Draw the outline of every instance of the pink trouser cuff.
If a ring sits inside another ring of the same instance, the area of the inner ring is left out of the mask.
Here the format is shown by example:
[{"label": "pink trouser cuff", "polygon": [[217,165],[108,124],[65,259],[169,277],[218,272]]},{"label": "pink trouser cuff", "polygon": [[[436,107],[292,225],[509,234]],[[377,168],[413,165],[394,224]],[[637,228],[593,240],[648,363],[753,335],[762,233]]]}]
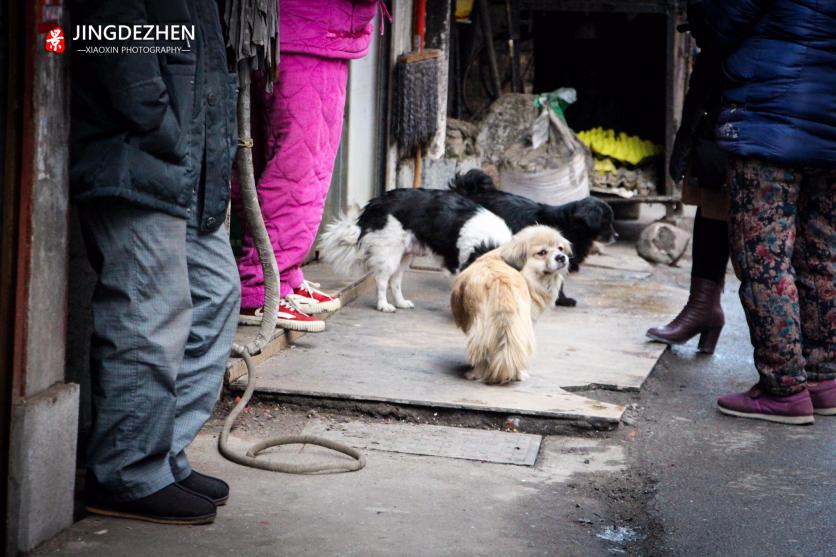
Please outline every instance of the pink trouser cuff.
[{"label": "pink trouser cuff", "polygon": [[[301,268],[297,267],[282,272],[280,279],[280,297],[284,298],[293,292],[293,289],[301,285],[304,280],[304,276]],[[264,304],[264,288],[260,286],[242,286],[242,292],[241,309],[248,309],[261,308]]]}]

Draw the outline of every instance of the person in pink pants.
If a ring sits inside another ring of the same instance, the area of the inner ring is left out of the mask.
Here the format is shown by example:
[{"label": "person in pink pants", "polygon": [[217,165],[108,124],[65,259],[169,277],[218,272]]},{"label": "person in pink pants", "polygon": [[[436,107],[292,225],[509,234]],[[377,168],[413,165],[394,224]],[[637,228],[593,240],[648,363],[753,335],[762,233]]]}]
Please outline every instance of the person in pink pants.
[{"label": "person in pink pants", "polygon": [[[341,301],[318,290],[317,285],[305,280],[301,266],[315,239],[321,220],[341,136],[349,65],[349,60],[366,56],[373,31],[372,21],[378,8],[378,0],[279,0],[281,53],[278,78],[271,93],[266,93],[262,83],[255,83],[253,91],[253,125],[256,142],[254,154],[259,202],[279,267],[281,295],[278,324],[284,328],[313,332],[324,331],[324,322],[312,314],[339,309]],[[251,234],[244,227],[242,256],[238,263],[242,289],[240,323],[255,324],[260,323],[264,299],[263,273]],[[233,182],[233,205],[240,215],[240,192]]]}]

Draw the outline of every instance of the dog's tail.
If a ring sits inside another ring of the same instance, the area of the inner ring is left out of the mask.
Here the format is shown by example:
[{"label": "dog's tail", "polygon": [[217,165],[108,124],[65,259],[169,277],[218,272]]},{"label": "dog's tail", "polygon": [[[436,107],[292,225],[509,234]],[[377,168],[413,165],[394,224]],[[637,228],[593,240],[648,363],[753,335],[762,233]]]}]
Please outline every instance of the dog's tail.
[{"label": "dog's tail", "polygon": [[467,349],[470,361],[479,375],[489,384],[504,383],[514,380],[521,380],[535,349],[535,339],[529,299],[527,295],[509,290],[509,285],[494,281],[487,289],[484,300],[469,330]]},{"label": "dog's tail", "polygon": [[496,187],[491,176],[479,169],[472,169],[464,174],[457,174],[450,184],[450,189],[455,192],[466,197],[482,191],[496,190]]},{"label": "dog's tail", "polygon": [[321,237],[318,248],[322,253],[323,260],[341,274],[353,275],[362,272],[365,268],[362,252],[359,245],[361,230],[357,223],[357,219],[346,215],[342,215],[327,225]]},{"label": "dog's tail", "polygon": [[473,248],[473,250],[466,261],[462,264],[458,270],[460,272],[464,271],[467,268],[481,256],[501,246],[499,242],[492,240],[486,240],[481,242]]}]

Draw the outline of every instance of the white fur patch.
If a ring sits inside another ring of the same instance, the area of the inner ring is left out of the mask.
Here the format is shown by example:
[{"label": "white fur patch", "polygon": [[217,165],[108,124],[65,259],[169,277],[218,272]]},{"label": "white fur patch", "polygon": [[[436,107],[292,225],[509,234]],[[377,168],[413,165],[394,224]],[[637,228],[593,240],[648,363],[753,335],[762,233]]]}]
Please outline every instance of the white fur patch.
[{"label": "white fur patch", "polygon": [[322,251],[323,259],[340,274],[351,275],[360,273],[364,268],[358,244],[361,231],[354,217],[342,215],[336,220],[327,225],[319,243],[318,248]]},{"label": "white fur patch", "polygon": [[399,220],[392,215],[388,215],[386,225],[381,229],[366,233],[360,242],[360,248],[363,254],[367,269],[373,272],[378,269],[396,268],[403,257],[416,256],[423,256],[438,257],[433,251],[419,241],[412,232],[404,229]]},{"label": "white fur patch", "polygon": [[499,245],[505,244],[511,240],[512,234],[504,220],[481,206],[476,213],[462,226],[457,243],[459,258],[459,267],[465,264],[475,249],[484,243]]},{"label": "white fur patch", "polygon": [[410,247],[417,243],[412,233],[405,230],[399,221],[391,215],[389,215],[385,226],[378,230],[367,232],[360,241],[360,247],[366,267],[372,272],[391,269],[391,273],[397,268],[403,256],[410,252]]},{"label": "white fur patch", "polygon": [[[388,215],[386,224],[382,229],[366,233],[360,242],[360,248],[366,268],[373,274],[377,289],[377,309],[386,312],[394,312],[396,307],[405,308],[415,307],[410,301],[405,299],[402,292],[401,279],[404,271],[408,268],[413,256],[432,254],[431,250],[419,242],[412,232],[405,230],[400,222],[394,216]],[[395,301],[395,306],[389,303],[387,297],[387,290],[391,286]]]}]

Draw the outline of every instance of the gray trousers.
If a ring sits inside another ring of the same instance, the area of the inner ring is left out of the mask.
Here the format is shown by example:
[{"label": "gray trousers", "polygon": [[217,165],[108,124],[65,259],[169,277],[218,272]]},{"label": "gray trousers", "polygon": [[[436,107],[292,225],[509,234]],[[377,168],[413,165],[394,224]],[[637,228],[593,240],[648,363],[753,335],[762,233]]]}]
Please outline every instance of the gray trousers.
[{"label": "gray trousers", "polygon": [[208,234],[198,234],[194,206],[189,221],[121,201],[109,200],[86,204],[80,208],[81,222],[90,259],[99,276],[92,302],[94,327],[91,348],[93,420],[87,456],[88,472],[116,501],[142,498],[188,476],[192,472],[184,451],[210,416],[218,396],[234,336],[239,310],[240,282],[225,228]]}]

